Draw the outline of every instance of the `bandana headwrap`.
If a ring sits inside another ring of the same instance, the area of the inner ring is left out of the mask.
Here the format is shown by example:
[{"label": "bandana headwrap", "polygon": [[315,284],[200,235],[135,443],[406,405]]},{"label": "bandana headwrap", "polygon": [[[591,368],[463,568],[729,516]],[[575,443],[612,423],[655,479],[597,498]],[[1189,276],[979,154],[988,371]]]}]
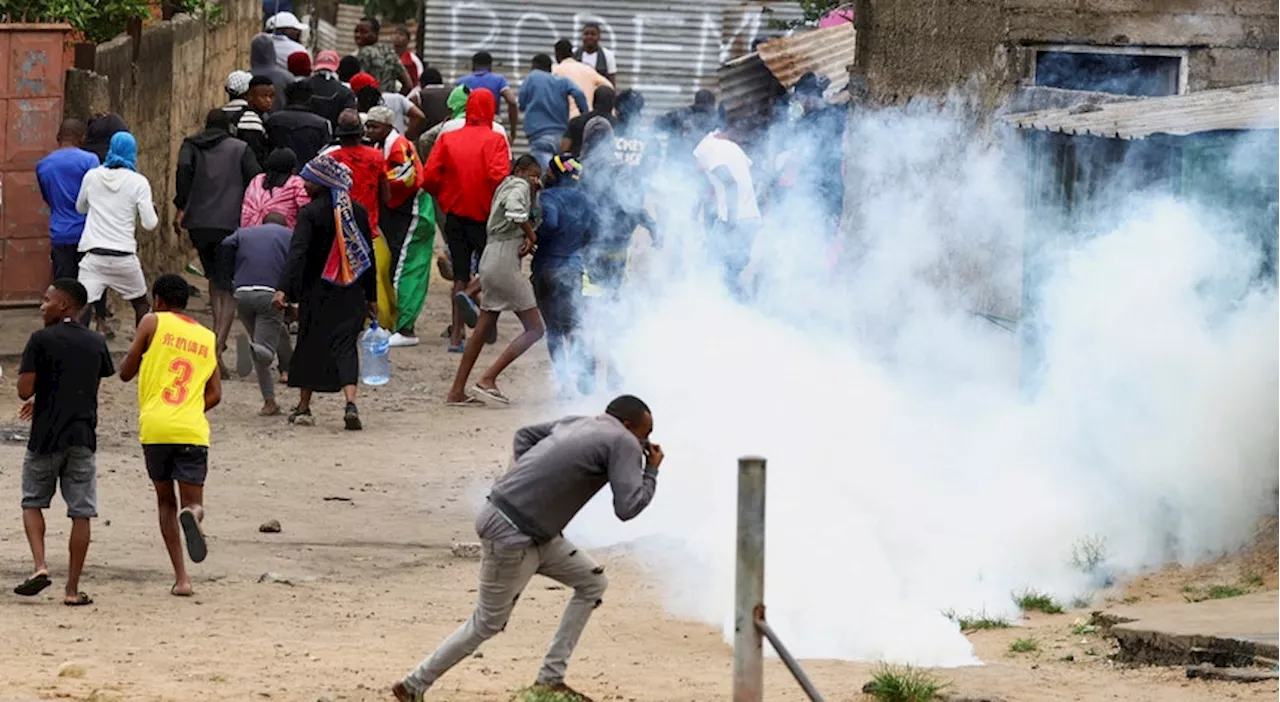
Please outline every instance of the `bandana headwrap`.
[{"label": "bandana headwrap", "polygon": [[333,201],[336,235],[322,274],[324,279],[338,286],[347,287],[356,282],[360,276],[371,268],[372,250],[357,225],[349,192],[352,185],[351,171],[345,166],[328,155],[319,155],[306,165],[299,175],[306,181],[328,188]]},{"label": "bandana headwrap", "polygon": [[128,132],[118,132],[110,138],[108,153],[103,165],[109,168],[125,168],[136,171],[137,147],[135,138]]}]

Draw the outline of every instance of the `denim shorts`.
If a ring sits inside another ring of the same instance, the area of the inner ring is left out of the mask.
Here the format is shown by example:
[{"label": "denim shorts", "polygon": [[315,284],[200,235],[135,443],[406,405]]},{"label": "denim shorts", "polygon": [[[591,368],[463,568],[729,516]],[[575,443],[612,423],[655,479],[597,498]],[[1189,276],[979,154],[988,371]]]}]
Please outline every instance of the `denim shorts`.
[{"label": "denim shorts", "polygon": [[96,502],[96,471],[95,452],[87,447],[70,447],[47,454],[40,454],[27,451],[24,457],[22,476],[22,497],[21,506],[25,509],[46,509],[50,507],[55,490],[59,485],[71,519],[85,519],[97,517]]}]

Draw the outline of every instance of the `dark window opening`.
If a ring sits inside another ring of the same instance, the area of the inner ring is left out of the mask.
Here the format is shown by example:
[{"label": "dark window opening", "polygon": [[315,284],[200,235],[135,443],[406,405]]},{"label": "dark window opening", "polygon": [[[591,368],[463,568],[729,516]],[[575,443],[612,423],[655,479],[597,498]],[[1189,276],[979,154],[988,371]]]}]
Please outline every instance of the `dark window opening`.
[{"label": "dark window opening", "polygon": [[1169,56],[1058,51],[1042,51],[1037,54],[1035,81],[1037,86],[1147,97],[1178,95],[1181,57]]}]

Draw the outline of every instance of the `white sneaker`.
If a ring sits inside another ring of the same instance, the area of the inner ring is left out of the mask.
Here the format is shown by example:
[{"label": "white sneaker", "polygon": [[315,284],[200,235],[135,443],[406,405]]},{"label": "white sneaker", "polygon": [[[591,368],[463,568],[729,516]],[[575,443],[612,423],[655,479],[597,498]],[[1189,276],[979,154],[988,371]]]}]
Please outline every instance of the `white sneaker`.
[{"label": "white sneaker", "polygon": [[389,339],[387,344],[391,347],[409,347],[418,345],[420,341],[418,337],[414,336],[409,336],[396,332]]}]

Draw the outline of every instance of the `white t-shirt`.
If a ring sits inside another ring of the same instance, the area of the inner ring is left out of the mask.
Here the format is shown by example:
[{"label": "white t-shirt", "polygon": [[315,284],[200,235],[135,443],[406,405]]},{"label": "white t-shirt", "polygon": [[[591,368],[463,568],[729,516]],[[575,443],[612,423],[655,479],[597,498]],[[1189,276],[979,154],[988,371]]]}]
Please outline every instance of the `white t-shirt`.
[{"label": "white t-shirt", "polygon": [[402,134],[407,130],[407,116],[414,106],[412,102],[406,97],[398,93],[384,92],[382,96],[383,105],[391,109],[395,115],[395,121],[392,126]]},{"label": "white t-shirt", "polygon": [[[580,62],[588,66],[596,69],[599,73],[612,75],[617,73],[617,69],[616,58],[613,51],[603,46],[598,46],[598,52],[589,52],[583,51],[580,58]],[[601,64],[601,55],[602,57],[603,67]]]},{"label": "white t-shirt", "polygon": [[715,194],[717,218],[721,221],[729,222],[728,194],[725,185],[711,173],[722,166],[728,170],[737,188],[737,222],[759,220],[761,216],[755,194],[753,180],[750,169],[752,164],[751,160],[737,144],[721,137],[716,132],[704,137],[693,152],[697,166],[709,176]]}]

